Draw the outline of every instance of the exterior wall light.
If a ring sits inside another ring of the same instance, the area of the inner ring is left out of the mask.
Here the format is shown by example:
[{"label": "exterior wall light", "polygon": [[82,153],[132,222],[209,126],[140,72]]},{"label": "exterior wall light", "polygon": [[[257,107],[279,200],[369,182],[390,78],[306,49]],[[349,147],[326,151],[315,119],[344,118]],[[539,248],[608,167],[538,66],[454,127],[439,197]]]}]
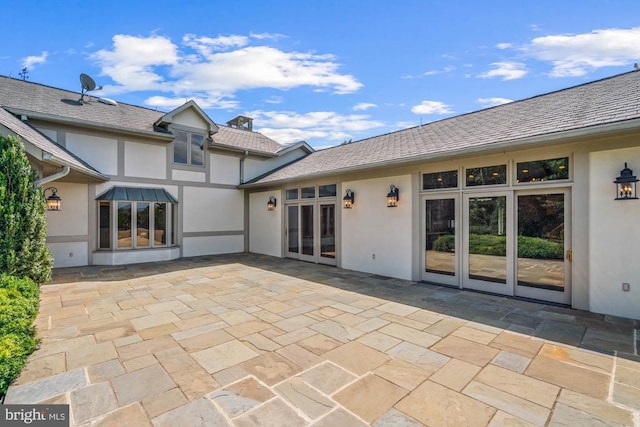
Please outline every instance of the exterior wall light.
[{"label": "exterior wall light", "polygon": [[351,209],[354,203],[355,197],[354,193],[350,189],[346,189],[346,194],[343,199],[343,205],[344,209]]},{"label": "exterior wall light", "polygon": [[636,176],[633,175],[633,171],[627,167],[627,163],[625,161],[625,168],[620,172],[620,176],[615,179],[614,183],[616,186],[616,196],[615,200],[623,200],[638,199],[636,191],[636,183],[639,181]]},{"label": "exterior wall light", "polygon": [[275,197],[274,196],[270,196],[268,201],[267,206],[268,211],[273,211],[277,205],[277,201]]},{"label": "exterior wall light", "polygon": [[52,192],[50,196],[45,198],[47,209],[49,211],[61,211],[61,198],[57,194],[57,189],[53,187],[49,187],[44,190],[43,194],[46,196],[46,192],[48,191]]},{"label": "exterior wall light", "polygon": [[393,185],[390,186],[390,191],[387,195],[387,207],[396,207],[398,206],[399,196],[399,189]]}]

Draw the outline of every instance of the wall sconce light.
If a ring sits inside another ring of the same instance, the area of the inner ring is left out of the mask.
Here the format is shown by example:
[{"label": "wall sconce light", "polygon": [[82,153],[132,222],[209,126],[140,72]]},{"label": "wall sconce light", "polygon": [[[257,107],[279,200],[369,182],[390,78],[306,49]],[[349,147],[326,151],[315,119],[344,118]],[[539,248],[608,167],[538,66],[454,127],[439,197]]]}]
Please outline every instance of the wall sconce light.
[{"label": "wall sconce light", "polygon": [[399,189],[393,185],[390,186],[390,191],[387,195],[387,207],[396,207],[398,206],[399,196]]},{"label": "wall sconce light", "polygon": [[277,201],[275,197],[274,196],[270,196],[267,205],[268,211],[273,211],[277,205]]},{"label": "wall sconce light", "polygon": [[46,197],[46,192],[48,191],[52,192],[50,196],[45,198],[47,209],[49,211],[57,211],[61,210],[61,198],[57,194],[57,189],[53,187],[49,187],[44,190],[43,193]]},{"label": "wall sconce light", "polygon": [[351,209],[354,203],[355,197],[354,193],[350,189],[346,189],[346,194],[343,199],[343,205],[344,209]]},{"label": "wall sconce light", "polygon": [[621,200],[638,199],[636,191],[636,183],[639,181],[635,175],[634,177],[632,170],[627,167],[627,163],[625,161],[625,168],[620,172],[620,176],[615,179],[614,183],[616,186],[616,196],[615,200]]}]

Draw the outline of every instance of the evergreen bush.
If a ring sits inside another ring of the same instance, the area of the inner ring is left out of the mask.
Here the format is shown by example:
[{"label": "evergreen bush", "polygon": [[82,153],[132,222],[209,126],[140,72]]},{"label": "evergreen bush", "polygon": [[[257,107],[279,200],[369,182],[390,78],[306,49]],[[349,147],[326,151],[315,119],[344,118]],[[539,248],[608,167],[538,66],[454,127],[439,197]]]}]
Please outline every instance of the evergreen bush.
[{"label": "evergreen bush", "polygon": [[12,275],[20,277],[28,277],[37,283],[43,283],[50,279],[53,260],[46,246],[46,226],[45,213],[46,207],[42,189],[35,184],[36,178],[36,173],[31,166],[25,153],[23,144],[17,139],[10,136],[6,137],[0,137],[0,271]]}]

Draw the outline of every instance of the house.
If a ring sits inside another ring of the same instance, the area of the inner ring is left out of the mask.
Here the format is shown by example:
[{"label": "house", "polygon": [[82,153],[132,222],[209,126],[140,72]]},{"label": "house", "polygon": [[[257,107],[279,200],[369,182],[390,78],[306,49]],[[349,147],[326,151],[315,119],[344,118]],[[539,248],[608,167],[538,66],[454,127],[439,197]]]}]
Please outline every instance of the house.
[{"label": "house", "polygon": [[20,136],[45,188],[54,187],[63,199],[63,210],[48,212],[48,244],[58,266],[111,265],[245,251],[307,261],[415,281],[428,282],[567,305],[571,307],[632,318],[640,318],[640,200],[636,199],[634,168],[640,171],[640,73],[630,72],[594,82],[316,152],[304,142],[284,146],[252,130],[251,118],[239,116],[223,125],[214,122],[193,100],[168,113],[86,96],[82,104],[79,93],[8,78],[0,78],[0,131]]}]

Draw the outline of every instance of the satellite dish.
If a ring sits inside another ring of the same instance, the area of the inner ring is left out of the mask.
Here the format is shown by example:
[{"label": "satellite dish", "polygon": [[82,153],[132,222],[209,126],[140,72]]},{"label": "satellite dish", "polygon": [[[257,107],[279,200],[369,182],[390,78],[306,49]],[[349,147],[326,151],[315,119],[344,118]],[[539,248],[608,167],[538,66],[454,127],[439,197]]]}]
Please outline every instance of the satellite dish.
[{"label": "satellite dish", "polygon": [[80,73],[81,90],[82,89],[81,93],[81,97],[78,102],[81,106],[84,100],[84,96],[88,91],[92,91],[96,89],[100,90],[103,86],[97,86],[94,80],[88,74]]},{"label": "satellite dish", "polygon": [[82,86],[83,91],[91,91],[95,89],[96,85],[95,81],[88,75],[83,73],[80,76],[81,88]]}]

